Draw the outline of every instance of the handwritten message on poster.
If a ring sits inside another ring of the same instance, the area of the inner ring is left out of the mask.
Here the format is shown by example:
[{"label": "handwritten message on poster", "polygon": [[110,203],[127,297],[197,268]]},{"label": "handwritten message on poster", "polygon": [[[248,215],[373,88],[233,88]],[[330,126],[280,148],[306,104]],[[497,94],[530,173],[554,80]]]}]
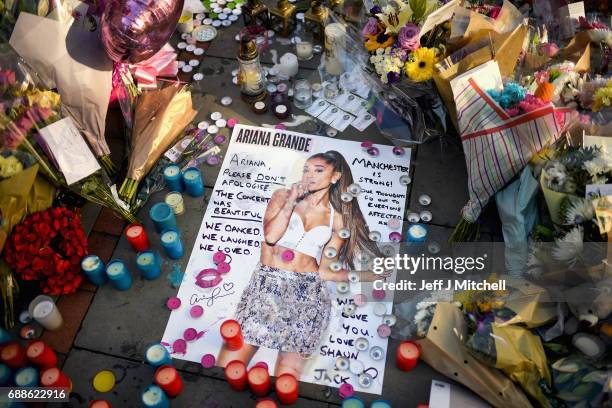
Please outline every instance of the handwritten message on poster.
[{"label": "handwritten message on poster", "polygon": [[[171,313],[162,341],[170,346],[176,340],[182,338],[184,330],[191,327],[205,334],[190,342],[185,352],[177,353],[169,347],[173,357],[200,363],[203,354],[218,355],[223,343],[219,328],[225,319],[233,319],[237,304],[259,260],[263,236],[263,218],[272,194],[279,188],[287,188],[301,180],[304,164],[311,155],[333,150],[341,153],[348,163],[354,180],[363,190],[355,196],[370,232],[377,231],[385,242],[393,230],[387,225],[390,219],[402,219],[408,188],[400,183],[400,177],[409,174],[410,149],[402,156],[393,155],[392,146],[376,146],[381,153],[373,158],[356,142],[307,135],[289,131],[239,125],[234,128],[228,149],[206,211],[185,272],[185,278],[177,295],[184,306]],[[387,345],[387,339],[379,336],[377,330],[384,320],[384,315],[392,312],[392,292],[387,292],[384,299],[374,300],[371,295],[372,285],[363,283],[348,283],[348,289],[335,282],[325,281],[331,300],[330,322],[314,352],[306,361],[300,380],[335,387],[348,382],[360,391],[378,394],[382,391]],[[231,256],[231,271],[225,274],[217,285],[206,289],[196,285],[196,277],[203,269],[214,268],[213,255],[218,250]],[[261,347],[250,361],[249,366],[265,360],[273,376],[278,351]],[[354,303],[354,295],[363,292],[368,298],[368,302],[356,308],[353,314],[346,314],[346,305]],[[191,318],[189,311],[193,305],[201,305],[205,311],[201,317]],[[348,359],[350,368],[342,371],[336,365],[338,358]],[[362,372],[371,376],[371,382],[360,386],[358,377]],[[357,349],[364,338],[369,342],[366,350]]]}]

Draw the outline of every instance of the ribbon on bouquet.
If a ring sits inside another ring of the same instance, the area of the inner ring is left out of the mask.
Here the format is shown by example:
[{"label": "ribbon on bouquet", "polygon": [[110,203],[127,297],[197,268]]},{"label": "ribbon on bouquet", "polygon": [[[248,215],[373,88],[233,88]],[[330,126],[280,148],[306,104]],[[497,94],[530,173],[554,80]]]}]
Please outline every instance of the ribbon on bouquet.
[{"label": "ribbon on bouquet", "polygon": [[155,54],[150,58],[139,63],[130,65],[130,68],[137,83],[139,89],[157,89],[157,77],[172,77],[177,75],[178,71],[177,54],[171,45],[167,43]]}]

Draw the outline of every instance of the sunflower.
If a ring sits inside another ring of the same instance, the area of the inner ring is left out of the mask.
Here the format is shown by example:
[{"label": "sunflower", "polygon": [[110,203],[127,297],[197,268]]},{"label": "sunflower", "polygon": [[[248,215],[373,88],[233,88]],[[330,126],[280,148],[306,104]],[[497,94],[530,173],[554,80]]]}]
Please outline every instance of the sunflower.
[{"label": "sunflower", "polygon": [[435,49],[423,47],[416,50],[412,53],[412,58],[406,63],[405,68],[406,73],[411,80],[419,82],[431,79],[433,75],[434,64],[436,63],[436,54]]},{"label": "sunflower", "polygon": [[391,46],[394,42],[394,38],[382,32],[378,34],[374,35],[367,34],[365,35],[366,39],[365,46],[368,51],[371,52],[375,51],[380,48],[386,48]]}]

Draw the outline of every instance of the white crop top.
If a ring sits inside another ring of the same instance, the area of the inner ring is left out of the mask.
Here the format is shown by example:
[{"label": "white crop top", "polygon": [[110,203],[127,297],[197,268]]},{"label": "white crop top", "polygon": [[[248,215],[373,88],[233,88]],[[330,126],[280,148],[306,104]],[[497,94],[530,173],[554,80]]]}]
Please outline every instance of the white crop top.
[{"label": "white crop top", "polygon": [[325,244],[330,240],[332,233],[332,229],[334,217],[334,208],[330,204],[331,212],[330,221],[328,226],[318,226],[306,231],[301,217],[295,211],[293,212],[286,230],[284,234],[276,244],[313,257],[319,260]]}]

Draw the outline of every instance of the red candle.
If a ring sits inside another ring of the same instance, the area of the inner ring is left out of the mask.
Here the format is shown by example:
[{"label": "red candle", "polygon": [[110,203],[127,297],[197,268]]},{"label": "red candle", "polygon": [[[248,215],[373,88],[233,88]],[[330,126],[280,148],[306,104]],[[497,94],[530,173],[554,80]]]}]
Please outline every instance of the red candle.
[{"label": "red candle", "polygon": [[156,370],[154,382],[165,392],[169,398],[174,398],[179,395],[183,388],[183,383],[181,378],[177,371],[173,366],[163,365]]},{"label": "red candle", "polygon": [[416,365],[420,356],[420,350],[417,344],[410,341],[402,341],[396,351],[396,364],[399,369],[407,372],[412,370]]},{"label": "red candle", "polygon": [[52,348],[47,345],[42,341],[34,341],[27,346],[26,351],[27,358],[33,363],[41,367],[46,368],[51,368],[56,366],[58,361],[57,355]]},{"label": "red candle", "polygon": [[227,364],[224,370],[226,378],[231,388],[237,391],[244,391],[247,387],[247,374],[246,365],[242,362],[238,360],[233,360]]},{"label": "red candle", "polygon": [[275,385],[276,391],[278,398],[282,404],[288,405],[292,404],[297,401],[298,397],[298,382],[294,376],[290,374],[286,373],[278,377]]},{"label": "red candle", "polygon": [[149,249],[150,247],[149,241],[143,226],[139,224],[131,224],[125,229],[125,234],[128,241],[136,252],[141,252]]},{"label": "red candle", "polygon": [[228,349],[233,351],[238,350],[243,347],[243,337],[241,331],[240,325],[237,321],[233,320],[227,320],[223,322],[220,328],[220,332],[226,344]]},{"label": "red candle", "polygon": [[105,400],[94,400],[89,404],[88,408],[112,408],[112,407],[109,402],[108,402]]},{"label": "red candle", "polygon": [[255,408],[278,408],[278,406],[274,400],[270,399],[265,399],[257,402]]},{"label": "red candle", "polygon": [[26,354],[24,349],[19,343],[15,342],[10,342],[3,347],[0,353],[0,361],[8,366],[13,369],[22,368],[27,365],[27,361]]},{"label": "red candle", "polygon": [[248,372],[248,381],[251,391],[257,396],[264,396],[268,394],[270,390],[271,386],[270,376],[267,369],[260,366],[252,367]]},{"label": "red candle", "polygon": [[57,367],[44,369],[40,374],[40,382],[43,387],[52,388],[72,388],[72,384],[69,378]]}]

